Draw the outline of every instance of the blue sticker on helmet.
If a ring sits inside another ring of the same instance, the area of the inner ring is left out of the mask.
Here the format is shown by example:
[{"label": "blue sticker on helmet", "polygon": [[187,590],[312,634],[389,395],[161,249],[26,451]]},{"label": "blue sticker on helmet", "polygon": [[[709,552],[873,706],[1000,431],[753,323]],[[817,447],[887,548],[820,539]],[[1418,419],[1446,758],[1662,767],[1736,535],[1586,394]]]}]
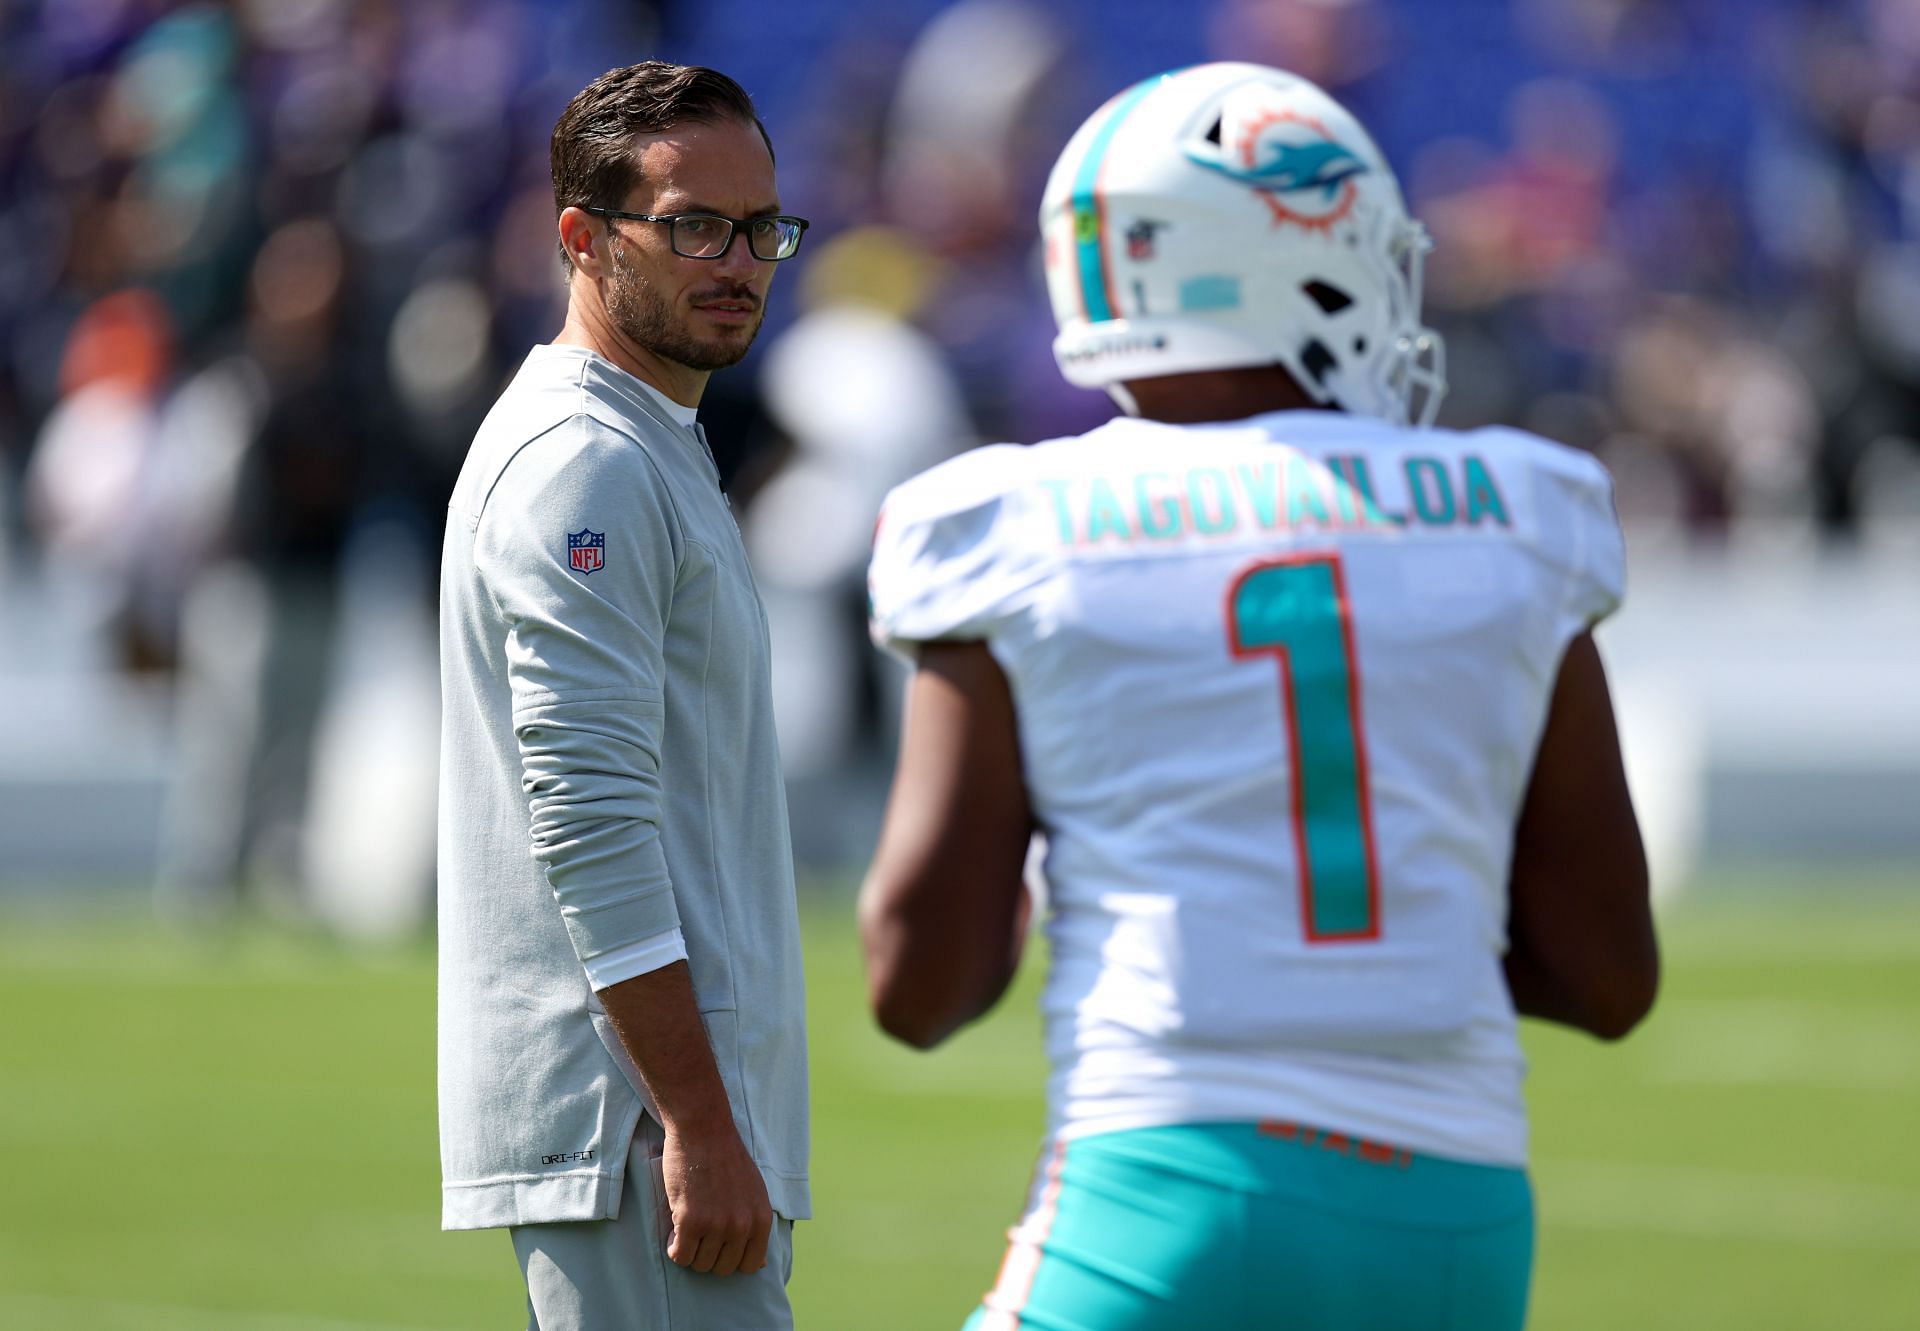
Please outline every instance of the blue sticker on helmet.
[{"label": "blue sticker on helmet", "polygon": [[1182,312],[1214,312],[1238,309],[1242,303],[1240,279],[1229,275],[1204,275],[1182,281],[1179,287],[1179,306]]}]

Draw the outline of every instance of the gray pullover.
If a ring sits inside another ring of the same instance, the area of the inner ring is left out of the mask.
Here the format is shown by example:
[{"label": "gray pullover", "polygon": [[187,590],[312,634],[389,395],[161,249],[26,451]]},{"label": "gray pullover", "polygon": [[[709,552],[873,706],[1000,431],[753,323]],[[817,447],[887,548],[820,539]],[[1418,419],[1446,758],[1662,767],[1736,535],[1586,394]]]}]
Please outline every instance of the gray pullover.
[{"label": "gray pullover", "polygon": [[678,927],[684,935],[695,993],[742,1141],[761,1167],[774,1209],[791,1220],[808,1217],[808,1099],[801,962],[786,808],[772,718],[767,624],[703,435],[671,420],[633,377],[582,347],[536,347],[477,433],[449,507],[441,579],[442,742],[439,829],[439,1090],[444,1227],[457,1230],[616,1216],[628,1143],[647,1100],[637,1073],[584,975],[583,962]]}]

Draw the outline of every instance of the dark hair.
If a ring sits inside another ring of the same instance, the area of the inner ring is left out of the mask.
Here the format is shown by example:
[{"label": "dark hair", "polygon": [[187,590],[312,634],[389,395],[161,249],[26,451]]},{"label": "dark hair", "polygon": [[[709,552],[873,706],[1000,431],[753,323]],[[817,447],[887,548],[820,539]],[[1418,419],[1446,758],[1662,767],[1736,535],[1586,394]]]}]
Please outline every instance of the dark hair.
[{"label": "dark hair", "polygon": [[[666,130],[682,124],[711,124],[730,119],[754,125],[772,153],[772,144],[748,94],[733,79],[711,68],[651,60],[607,71],[576,94],[556,122],[550,141],[550,163],[556,214],[571,206],[620,207],[640,176],[633,141],[638,135]],[[562,266],[571,274],[571,261],[561,247]]]}]

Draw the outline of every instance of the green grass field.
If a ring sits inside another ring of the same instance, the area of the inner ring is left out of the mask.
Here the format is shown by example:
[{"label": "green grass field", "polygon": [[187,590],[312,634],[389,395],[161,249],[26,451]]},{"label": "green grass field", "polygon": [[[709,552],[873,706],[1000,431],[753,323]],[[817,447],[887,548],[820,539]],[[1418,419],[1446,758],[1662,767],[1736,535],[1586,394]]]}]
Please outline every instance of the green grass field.
[{"label": "green grass field", "polygon": [[[71,1331],[401,1331],[521,1328],[525,1316],[504,1234],[439,1234],[433,1094],[433,979],[427,946],[371,955],[260,928],[190,939],[135,921],[106,925],[3,914],[0,926],[0,1327]],[[1542,1029],[1529,1032],[1541,1231],[1533,1326],[1555,1331],[1722,1327],[1909,1331],[1920,1326],[1920,892],[1884,884],[1770,883],[1764,891],[1710,890],[1666,912],[1667,984],[1651,1023],[1618,1048]],[[931,1057],[889,1047],[864,1018],[847,901],[833,898],[806,914],[815,1077],[816,1220],[799,1228],[793,1298],[804,1331],[902,1331],[955,1327],[991,1279],[1038,1143],[1041,1076],[1032,968],[996,1017]]]}]

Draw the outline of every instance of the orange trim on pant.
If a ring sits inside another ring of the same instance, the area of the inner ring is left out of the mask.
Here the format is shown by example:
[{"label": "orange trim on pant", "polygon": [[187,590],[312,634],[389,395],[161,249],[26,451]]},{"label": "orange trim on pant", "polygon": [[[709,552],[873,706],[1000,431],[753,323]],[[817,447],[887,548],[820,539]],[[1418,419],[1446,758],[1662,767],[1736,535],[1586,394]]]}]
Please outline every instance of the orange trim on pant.
[{"label": "orange trim on pant", "polygon": [[1010,1243],[993,1288],[982,1298],[988,1312],[980,1331],[1018,1331],[1021,1313],[1031,1296],[1046,1241],[1057,1216],[1066,1144],[1057,1141],[1044,1165],[1044,1178],[1034,1210],[1009,1232]]}]

